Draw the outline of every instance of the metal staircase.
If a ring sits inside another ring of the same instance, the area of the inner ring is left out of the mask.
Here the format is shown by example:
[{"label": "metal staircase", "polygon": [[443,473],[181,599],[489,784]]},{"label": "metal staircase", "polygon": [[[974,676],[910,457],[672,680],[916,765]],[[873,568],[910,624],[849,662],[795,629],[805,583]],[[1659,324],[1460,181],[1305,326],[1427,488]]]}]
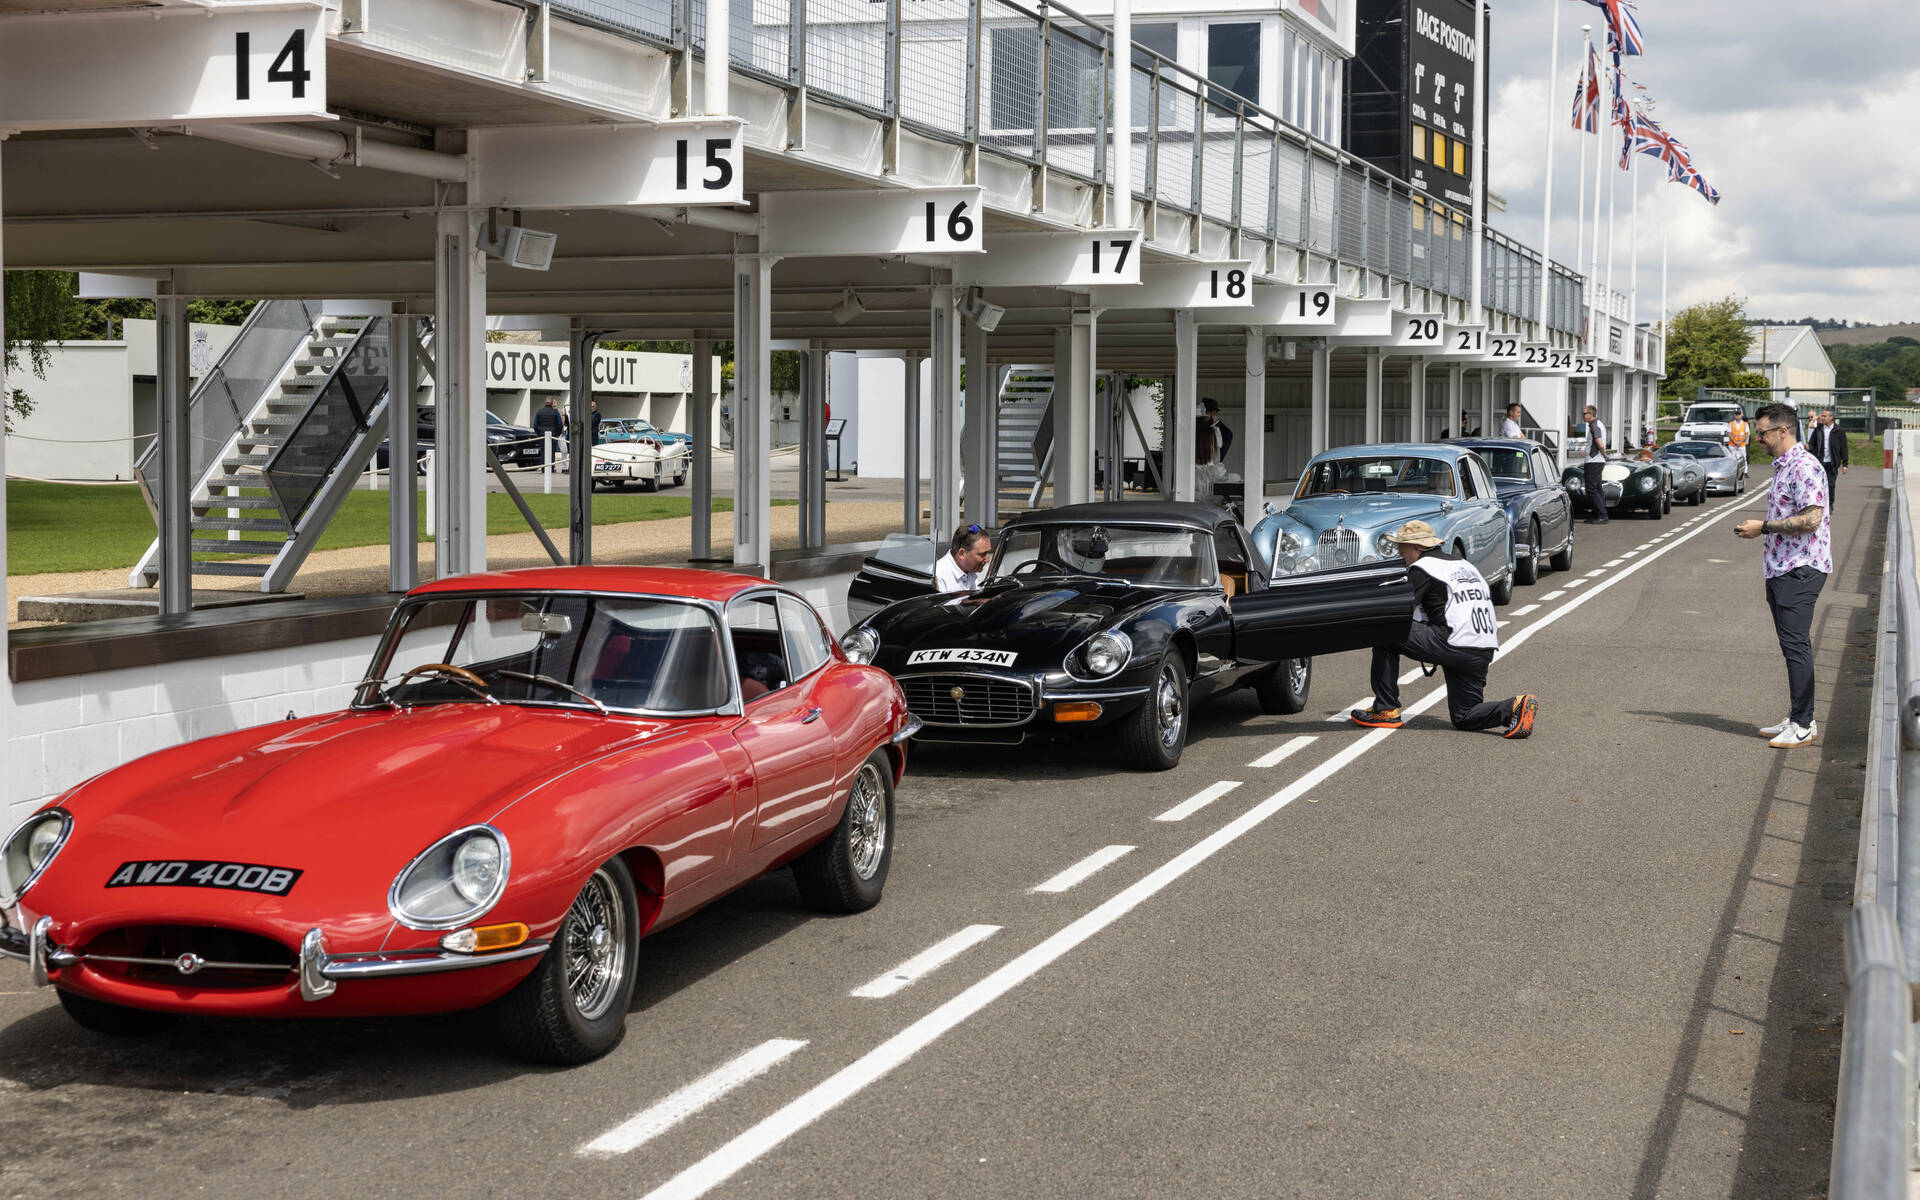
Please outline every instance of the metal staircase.
[{"label": "metal staircase", "polygon": [[1052,365],[1013,365],[1002,368],[997,405],[997,491],[1003,511],[1010,500],[1015,507],[1035,507],[1045,483],[1052,452],[1052,406],[1054,378]]},{"label": "metal staircase", "polygon": [[[367,312],[345,312],[311,301],[275,301],[258,304],[239,336],[192,394],[189,420],[192,431],[191,574],[260,578],[263,592],[284,591],[375,450],[382,435],[389,392],[389,322]],[[137,475],[157,520],[157,456],[152,446],[136,465]],[[158,538],[130,575],[130,586],[153,586],[159,579]]]}]

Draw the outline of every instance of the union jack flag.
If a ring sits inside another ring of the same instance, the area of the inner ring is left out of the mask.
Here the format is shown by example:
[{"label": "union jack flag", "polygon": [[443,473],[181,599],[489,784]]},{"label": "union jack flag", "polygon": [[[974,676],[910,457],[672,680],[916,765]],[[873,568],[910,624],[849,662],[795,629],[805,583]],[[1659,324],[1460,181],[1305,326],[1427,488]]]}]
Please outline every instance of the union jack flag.
[{"label": "union jack flag", "polygon": [[1617,53],[1640,55],[1644,50],[1644,42],[1634,14],[1632,0],[1583,0],[1585,2],[1602,9],[1606,15],[1609,45]]},{"label": "union jack flag", "polygon": [[1589,133],[1597,132],[1598,110],[1600,106],[1600,90],[1598,56],[1594,46],[1589,42],[1585,74],[1577,83],[1573,112],[1573,127]]},{"label": "union jack flag", "polygon": [[1690,153],[1685,145],[1644,114],[1635,116],[1631,134],[1633,151],[1657,157],[1670,166],[1670,176],[1676,177],[1682,169],[1691,170]]},{"label": "union jack flag", "polygon": [[1670,171],[1670,178],[1689,187],[1698,192],[1713,205],[1717,206],[1721,198],[1720,193],[1708,183],[1698,171],[1689,164],[1683,167],[1677,166]]}]

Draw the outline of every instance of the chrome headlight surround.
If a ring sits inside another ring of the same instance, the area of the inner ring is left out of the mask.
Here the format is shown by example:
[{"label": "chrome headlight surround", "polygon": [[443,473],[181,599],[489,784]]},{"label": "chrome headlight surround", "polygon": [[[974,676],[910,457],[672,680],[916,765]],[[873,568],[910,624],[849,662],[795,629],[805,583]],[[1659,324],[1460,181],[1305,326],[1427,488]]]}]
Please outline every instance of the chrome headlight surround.
[{"label": "chrome headlight surround", "polygon": [[1652,476],[1643,476],[1638,483],[1638,489],[1643,492],[1654,490],[1658,485],[1658,479]]},{"label": "chrome headlight surround", "polygon": [[863,665],[872,663],[877,653],[880,643],[879,635],[868,625],[862,624],[851,630],[839,640],[841,648],[850,662]]},{"label": "chrome headlight surround", "polygon": [[1124,669],[1131,660],[1133,645],[1128,635],[1117,629],[1111,629],[1094,635],[1067,656],[1064,665],[1069,675],[1087,681],[1110,679]]},{"label": "chrome headlight surround", "polygon": [[1383,559],[1392,559],[1398,557],[1398,544],[1390,540],[1392,530],[1382,530],[1374,540],[1374,549],[1377,557]]},{"label": "chrome headlight surround", "polygon": [[49,808],[33,814],[14,829],[0,846],[0,906],[10,906],[20,901],[68,841],[73,827],[73,817],[62,808]]},{"label": "chrome headlight surround", "polygon": [[[456,830],[427,848],[396,876],[389,894],[389,914],[406,927],[422,930],[444,930],[466,925],[489,910],[501,897],[510,876],[511,856],[508,841],[498,829],[484,823]],[[495,850],[491,855],[485,847],[489,842]]]}]

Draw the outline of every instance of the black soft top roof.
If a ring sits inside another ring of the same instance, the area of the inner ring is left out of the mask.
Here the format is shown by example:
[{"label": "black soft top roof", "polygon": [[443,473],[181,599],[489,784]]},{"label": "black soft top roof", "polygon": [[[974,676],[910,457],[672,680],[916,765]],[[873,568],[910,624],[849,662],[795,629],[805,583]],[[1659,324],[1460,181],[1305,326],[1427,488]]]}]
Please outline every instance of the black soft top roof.
[{"label": "black soft top roof", "polygon": [[1033,525],[1075,523],[1156,524],[1181,526],[1198,530],[1213,531],[1221,522],[1234,520],[1231,513],[1216,506],[1194,502],[1154,501],[1122,501],[1085,503],[1047,509],[1038,509],[1017,515],[1006,522],[1004,528],[1010,529]]}]

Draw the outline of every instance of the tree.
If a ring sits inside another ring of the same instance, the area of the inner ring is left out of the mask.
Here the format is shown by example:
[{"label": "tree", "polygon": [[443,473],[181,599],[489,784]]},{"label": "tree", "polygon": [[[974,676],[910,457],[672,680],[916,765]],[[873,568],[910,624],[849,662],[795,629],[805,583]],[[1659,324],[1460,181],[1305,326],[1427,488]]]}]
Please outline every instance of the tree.
[{"label": "tree", "polygon": [[1736,375],[1726,386],[1735,389],[1767,389],[1771,387],[1771,383],[1767,376],[1762,373],[1748,371]]},{"label": "tree", "polygon": [[[48,343],[62,339],[74,312],[74,277],[69,273],[40,271],[4,272],[4,368],[10,378],[21,369],[22,354],[37,376],[44,378],[48,363]],[[0,412],[8,429],[16,418],[25,418],[32,410],[32,402],[23,389],[10,387]]]},{"label": "tree", "polygon": [[1660,386],[1662,397],[1684,403],[1692,401],[1700,387],[1728,387],[1744,369],[1742,363],[1751,341],[1743,313],[1743,300],[1733,295],[1721,300],[1697,304],[1676,312],[1666,326],[1666,357],[1667,377]]}]

